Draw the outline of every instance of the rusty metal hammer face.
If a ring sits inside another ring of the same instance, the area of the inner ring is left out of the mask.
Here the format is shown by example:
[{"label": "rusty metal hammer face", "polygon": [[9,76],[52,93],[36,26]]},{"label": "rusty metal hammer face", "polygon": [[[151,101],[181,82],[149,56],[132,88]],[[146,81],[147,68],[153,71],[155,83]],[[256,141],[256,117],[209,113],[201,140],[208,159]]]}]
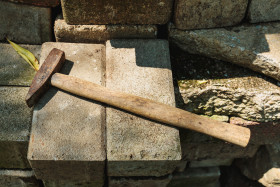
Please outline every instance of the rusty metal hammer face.
[{"label": "rusty metal hammer face", "polygon": [[49,54],[45,61],[42,65],[41,67],[36,74],[32,82],[29,90],[25,100],[28,106],[31,107],[37,102],[40,98],[49,88],[50,84],[50,80],[53,74],[60,71],[60,70],[64,63],[65,59],[65,53],[62,51],[58,49],[54,48]]}]

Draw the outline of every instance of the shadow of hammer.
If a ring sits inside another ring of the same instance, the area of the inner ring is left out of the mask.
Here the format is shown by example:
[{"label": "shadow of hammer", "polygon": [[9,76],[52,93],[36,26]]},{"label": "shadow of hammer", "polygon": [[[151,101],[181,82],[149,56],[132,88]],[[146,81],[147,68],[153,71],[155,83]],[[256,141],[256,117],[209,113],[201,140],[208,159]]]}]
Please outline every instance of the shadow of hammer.
[{"label": "shadow of hammer", "polygon": [[64,52],[58,49],[54,48],[50,53],[35,76],[33,80],[26,98],[26,102],[29,107],[32,107],[48,89],[50,85],[74,94],[101,102],[150,119],[181,128],[185,128],[209,135],[214,137],[243,147],[246,147],[249,142],[251,134],[250,130],[247,128],[227,123],[214,120],[207,117],[201,116],[167,105],[151,100],[125,93],[115,91],[99,85],[75,77],[57,73],[61,68],[65,60],[65,56]]}]

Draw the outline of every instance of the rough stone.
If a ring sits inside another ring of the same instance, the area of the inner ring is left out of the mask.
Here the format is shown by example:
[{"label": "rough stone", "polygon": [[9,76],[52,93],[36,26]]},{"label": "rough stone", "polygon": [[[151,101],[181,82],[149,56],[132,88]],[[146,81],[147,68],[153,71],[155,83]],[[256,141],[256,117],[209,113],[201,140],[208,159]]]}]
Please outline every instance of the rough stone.
[{"label": "rough stone", "polygon": [[[34,110],[30,140],[28,152],[28,159],[34,171],[37,178],[45,180],[56,181],[80,181],[95,182],[101,184],[104,179],[104,170],[106,157],[104,136],[105,126],[105,116],[104,107],[98,103],[81,98],[59,90],[55,88],[51,88],[35,106]],[[104,86],[104,71],[105,49],[104,45],[98,44],[51,43],[46,43],[42,45],[41,62],[43,62],[46,57],[53,48],[57,48],[64,51],[67,59],[61,71],[63,73],[78,77]]]},{"label": "rough stone", "polygon": [[140,1],[134,0],[117,0],[113,1],[109,0],[105,0],[101,1],[97,0],[89,0],[85,1],[75,0],[62,0],[61,2],[63,14],[66,22],[69,24],[133,24],[166,24],[169,20],[172,12],[173,0],[153,0],[155,1],[145,0]]},{"label": "rough stone", "polygon": [[241,22],[245,15],[246,10],[248,2],[248,0],[236,0],[234,1],[228,0],[175,0],[174,21],[177,29],[198,29],[205,28],[222,27],[235,25]]},{"label": "rough stone", "polygon": [[171,55],[178,88],[176,92],[176,99],[179,107],[194,113],[210,115],[217,115],[236,116],[253,121],[261,121],[261,122],[278,120],[280,117],[279,99],[280,93],[278,82],[261,75],[257,73],[235,65],[221,61],[211,59],[194,55],[187,54],[186,52],[174,49]]},{"label": "rough stone", "polygon": [[280,91],[279,87],[260,78],[254,77],[238,77],[236,78],[209,80],[201,85],[200,80],[182,80],[178,82],[181,95],[185,103],[185,107],[188,111],[192,111],[196,113],[203,113],[209,115],[218,114],[239,116],[245,119],[257,121],[271,121],[280,119]]},{"label": "rough stone", "polygon": [[1,24],[0,31],[0,40],[4,41],[6,37],[13,41],[17,43],[30,44],[42,44],[43,42],[52,41],[51,20],[51,8],[38,7],[27,5],[13,3],[4,1],[0,1],[0,26]]},{"label": "rough stone", "polygon": [[60,17],[56,19],[54,28],[55,36],[57,42],[66,42],[89,43],[103,43],[111,39],[134,39],[147,38],[151,39],[157,37],[157,25],[70,25],[65,22],[65,20]]},{"label": "rough stone", "polygon": [[2,0],[4,1],[8,1],[18,3],[20,3],[32,5],[46,7],[55,7],[59,5],[60,3],[60,1],[58,0]]},{"label": "rough stone", "polygon": [[[26,86],[30,85],[31,82],[36,72],[31,67],[12,47],[11,45],[7,44],[0,44],[0,57],[1,55],[0,62],[0,85],[4,85],[5,86],[7,85],[12,86],[10,85]],[[38,58],[40,57],[41,46],[39,45],[19,45],[31,52]]]},{"label": "rough stone", "polygon": [[[177,129],[158,123],[109,107],[106,110],[107,136],[107,144],[108,176],[161,176],[169,174],[175,169],[181,158],[180,137]],[[173,86],[169,53],[168,42],[163,40],[111,40],[106,43],[106,87],[158,101],[173,106],[175,105],[174,92]]]},{"label": "rough stone", "polygon": [[129,187],[144,187],[142,186],[149,187],[166,187],[171,180],[173,176],[169,175],[168,176],[160,177],[109,177],[109,187],[124,187],[122,186]]},{"label": "rough stone", "polygon": [[[187,91],[193,92],[196,89],[202,88],[213,81],[221,80],[223,81],[237,77],[255,77],[257,76],[269,85],[276,81],[270,79],[259,75],[259,74],[244,68],[232,64],[195,55],[189,54],[171,45],[171,57],[174,77],[176,102],[178,108],[194,112],[198,111],[195,107],[201,108],[200,113],[205,115],[205,111],[212,112],[211,114],[230,115],[228,111],[224,114],[214,112],[217,106],[213,104],[211,110],[204,110],[202,106],[205,106],[203,98],[209,94],[199,95],[191,99],[191,102],[186,105],[185,101],[190,99],[183,96],[187,94]],[[195,132],[183,129],[180,129],[180,138],[183,155],[183,159],[188,161],[210,159],[224,159],[248,157],[252,157],[256,152],[259,146],[253,144],[244,148],[223,142],[212,137]],[[182,93],[179,91],[178,82],[188,82],[192,83],[193,82],[197,82],[198,88],[190,88],[191,84],[180,85],[184,87],[190,87]],[[227,107],[227,105],[218,105],[216,109],[222,109]],[[199,105],[194,105],[191,103],[196,103]],[[228,98],[224,97],[224,101]],[[241,100],[238,104],[242,104]],[[234,116],[238,114],[230,114]],[[219,120],[227,120],[221,118]],[[219,84],[217,86],[219,89]]]},{"label": "rough stone", "polygon": [[0,186],[7,187],[38,187],[40,186],[40,182],[36,179],[33,171],[27,170],[0,170]]},{"label": "rough stone", "polygon": [[237,64],[238,65],[249,68],[253,70],[264,74],[275,79],[280,80],[280,73],[279,75],[280,68],[279,64],[280,54],[280,40],[279,36],[280,30],[280,22],[275,22],[273,23],[269,23],[257,25],[247,25],[245,24],[237,27],[202,30],[186,31],[181,31],[171,26],[169,35],[170,41],[189,53],[201,55]]},{"label": "rough stone", "polygon": [[280,0],[251,0],[249,8],[247,17],[248,17],[250,22],[253,23],[263,22],[276,21],[280,20]]},{"label": "rough stone", "polygon": [[280,167],[280,143],[276,143],[272,145],[266,145],[261,147],[253,158],[247,159],[241,159],[237,160],[235,164],[239,167],[240,171],[247,177],[253,180],[257,180],[266,186],[275,186],[279,185]]},{"label": "rough stone", "polygon": [[229,158],[227,159],[209,159],[198,161],[194,161],[190,162],[189,167],[194,168],[203,167],[207,167],[224,166],[230,166],[232,164],[233,158]]},{"label": "rough stone", "polygon": [[204,168],[187,168],[184,172],[178,173],[173,174],[173,177],[168,187],[176,187],[180,186],[189,187],[219,187],[219,183],[220,171],[218,167],[208,167]]},{"label": "rough stone", "polygon": [[20,87],[0,87],[0,125],[0,168],[28,168],[30,167],[26,157],[30,131],[32,111],[32,109],[28,108],[26,104],[24,99],[27,93],[28,88]]},{"label": "rough stone", "polygon": [[228,122],[229,120],[229,116],[218,115],[214,115],[210,116],[204,115],[205,116],[218,121],[224,122]]}]

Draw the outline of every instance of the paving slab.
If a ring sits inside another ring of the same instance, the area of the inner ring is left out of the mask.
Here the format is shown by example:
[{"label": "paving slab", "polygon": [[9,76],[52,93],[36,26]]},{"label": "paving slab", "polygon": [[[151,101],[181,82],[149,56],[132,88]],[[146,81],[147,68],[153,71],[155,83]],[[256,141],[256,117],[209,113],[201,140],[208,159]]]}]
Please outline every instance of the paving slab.
[{"label": "paving slab", "polygon": [[165,187],[168,185],[172,178],[172,175],[167,175],[169,176],[159,177],[109,177],[109,187],[121,187],[125,186],[126,187],[141,187],[145,186],[146,187]]},{"label": "paving slab", "polygon": [[170,26],[169,38],[171,43],[175,44],[185,51],[193,54],[197,54],[224,61],[233,63],[253,70],[264,74],[275,79],[280,80],[279,70],[280,68],[279,56],[280,52],[280,39],[279,35],[280,31],[280,22],[273,22],[275,23],[251,24],[247,25],[245,24],[237,27],[213,29],[206,29],[190,31],[182,31]]},{"label": "paving slab", "polygon": [[157,37],[157,25],[71,25],[66,23],[62,17],[58,17],[55,22],[54,30],[55,36],[57,42],[64,42],[87,43],[103,43],[111,39],[136,39],[147,38],[152,39]]},{"label": "paving slab", "polygon": [[59,5],[60,3],[60,1],[58,0],[4,0],[2,1],[6,1],[18,3],[28,4],[31,5],[45,7],[55,7]]},{"label": "paving slab", "polygon": [[4,169],[0,170],[0,186],[7,187],[40,187],[40,181],[38,181],[35,177],[34,172],[31,170],[2,170]]},{"label": "paving slab", "polygon": [[65,21],[69,24],[84,24],[82,25],[91,24],[154,24],[166,24],[170,20],[172,9],[173,4],[173,0],[154,0],[156,1],[144,0],[140,1],[134,0],[113,0],[115,1],[107,0],[100,1],[98,0],[89,0],[85,1],[73,0],[62,0],[61,2],[62,10]]},{"label": "paving slab", "polygon": [[[31,83],[36,72],[12,47],[10,44],[6,44],[2,43],[1,45],[0,43],[0,57],[1,55],[0,62],[0,85],[8,86],[29,86]],[[41,50],[41,45],[19,45],[22,47],[28,50],[34,54],[37,59],[39,59]]]},{"label": "paving slab", "polygon": [[28,91],[28,88],[22,87],[0,87],[0,125],[0,168],[30,168],[29,164],[27,160],[27,151],[30,132],[31,124],[32,113],[32,109],[28,108],[26,104],[24,99]]},{"label": "paving slab", "polygon": [[30,44],[41,44],[44,42],[51,41],[52,39],[51,12],[51,8],[39,7],[28,5],[19,4],[5,1],[0,1],[0,13],[1,11],[0,20],[0,41],[6,40],[6,37],[13,41],[17,43]]},{"label": "paving slab", "polygon": [[266,22],[275,21],[279,21],[280,19],[280,0],[251,0],[250,3],[249,10],[248,8],[248,13],[247,17],[248,17],[250,23]]},{"label": "paving slab", "polygon": [[195,29],[210,28],[219,27],[232,26],[237,24],[241,22],[245,16],[246,11],[248,3],[248,0],[234,0],[236,1],[227,0],[175,0],[174,15],[174,21],[176,28],[186,30]]},{"label": "paving slab", "polygon": [[[54,181],[78,181],[97,182],[102,184],[104,180],[104,171],[106,155],[104,135],[105,123],[104,107],[96,102],[87,100],[59,90],[55,88],[51,88],[35,106],[33,116],[31,136],[28,153],[28,159],[38,179]],[[46,57],[53,48],[57,48],[64,51],[67,59],[61,71],[63,73],[78,77],[104,86],[104,55],[105,49],[104,45],[98,44],[53,43],[46,43],[42,45],[41,62],[43,62]]]},{"label": "paving slab", "polygon": [[[106,111],[107,144],[108,176],[162,176],[172,173],[181,158],[180,140],[178,130],[159,123],[157,123],[107,106]],[[175,107],[174,91],[172,79],[168,42],[164,40],[111,40],[106,42],[106,87],[116,90],[136,95],[158,101]]]},{"label": "paving slab", "polygon": [[176,187],[180,186],[189,187],[220,187],[219,183],[220,171],[219,167],[207,167],[205,168],[187,168],[184,172],[176,173],[174,174],[172,179],[168,186],[169,187]]}]

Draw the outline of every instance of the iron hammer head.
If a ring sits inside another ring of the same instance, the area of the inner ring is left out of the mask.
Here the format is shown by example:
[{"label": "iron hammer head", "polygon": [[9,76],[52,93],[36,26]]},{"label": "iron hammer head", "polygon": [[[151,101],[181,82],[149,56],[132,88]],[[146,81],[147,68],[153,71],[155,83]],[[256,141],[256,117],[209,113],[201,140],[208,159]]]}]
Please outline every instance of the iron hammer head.
[{"label": "iron hammer head", "polygon": [[32,107],[48,89],[49,87],[49,80],[53,74],[59,71],[63,65],[65,60],[65,53],[62,51],[58,49],[54,48],[49,54],[40,68],[36,74],[31,84],[30,88],[26,97],[26,102],[29,107]]}]

